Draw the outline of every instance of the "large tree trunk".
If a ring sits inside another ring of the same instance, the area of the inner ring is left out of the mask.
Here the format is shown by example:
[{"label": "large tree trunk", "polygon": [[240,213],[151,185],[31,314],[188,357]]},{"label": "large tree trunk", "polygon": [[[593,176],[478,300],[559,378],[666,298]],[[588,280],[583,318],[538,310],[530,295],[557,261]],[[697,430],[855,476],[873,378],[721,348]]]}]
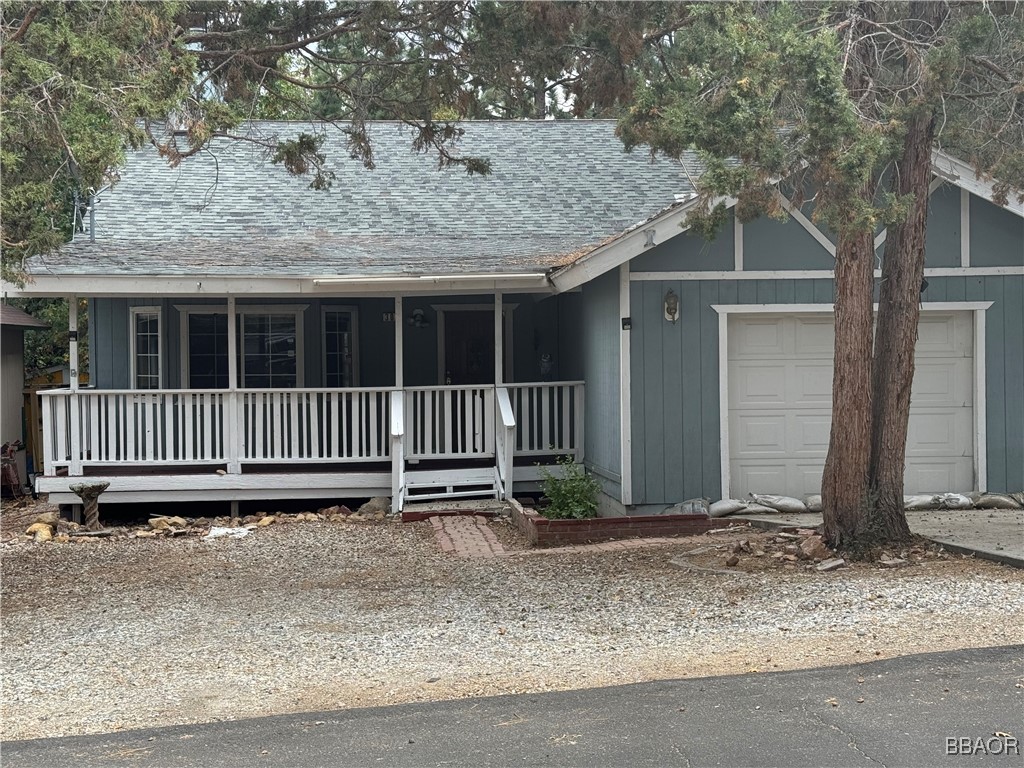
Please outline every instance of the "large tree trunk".
[{"label": "large tree trunk", "polygon": [[859,538],[861,546],[904,541],[910,537],[903,501],[906,446],[922,285],[925,260],[925,243],[931,171],[931,150],[935,126],[934,116],[930,110],[922,110],[909,121],[902,157],[894,174],[892,189],[895,194],[912,198],[907,219],[889,228],[884,254],[873,372],[873,401],[870,482],[872,505],[862,524],[863,530]]},{"label": "large tree trunk", "polygon": [[871,385],[874,251],[872,233],[867,230],[841,233],[837,246],[835,276],[835,332],[832,424],[829,448],[822,480],[822,495],[825,538],[833,548],[848,546],[854,541],[867,499],[871,428]]}]

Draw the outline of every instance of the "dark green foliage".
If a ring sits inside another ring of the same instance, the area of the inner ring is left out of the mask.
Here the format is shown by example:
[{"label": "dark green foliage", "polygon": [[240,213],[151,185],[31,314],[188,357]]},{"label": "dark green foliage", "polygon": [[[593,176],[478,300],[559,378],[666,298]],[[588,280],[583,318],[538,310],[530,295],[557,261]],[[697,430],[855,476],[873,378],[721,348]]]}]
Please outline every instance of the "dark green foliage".
[{"label": "dark green foliage", "polygon": [[[25,370],[27,379],[52,367],[68,365],[69,348],[68,329],[68,304],[66,299],[43,298],[10,299],[10,305],[19,307],[34,317],[49,324],[50,328],[30,329],[25,332]],[[89,355],[87,301],[83,298],[79,302],[78,324],[79,334],[79,357],[83,373],[87,372]]]},{"label": "dark green foliage", "polygon": [[545,495],[551,502],[549,506],[539,510],[540,514],[550,519],[586,519],[596,517],[597,511],[597,502],[600,486],[594,477],[586,472],[584,467],[575,463],[571,456],[567,455],[557,459],[558,467],[555,474],[546,468],[541,468],[542,486]]}]

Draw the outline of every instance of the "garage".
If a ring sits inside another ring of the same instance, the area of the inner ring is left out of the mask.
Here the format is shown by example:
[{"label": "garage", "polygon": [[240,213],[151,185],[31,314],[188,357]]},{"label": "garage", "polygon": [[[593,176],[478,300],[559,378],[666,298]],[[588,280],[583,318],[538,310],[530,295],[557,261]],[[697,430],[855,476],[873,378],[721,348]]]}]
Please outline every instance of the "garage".
[{"label": "garage", "polygon": [[[730,315],[727,325],[727,423],[730,496],[741,498],[751,492],[798,496],[819,492],[831,427],[831,399],[834,326],[832,313],[738,314]],[[905,487],[907,493],[974,490],[975,453],[974,336],[972,311],[926,311],[921,313],[909,427]]]}]

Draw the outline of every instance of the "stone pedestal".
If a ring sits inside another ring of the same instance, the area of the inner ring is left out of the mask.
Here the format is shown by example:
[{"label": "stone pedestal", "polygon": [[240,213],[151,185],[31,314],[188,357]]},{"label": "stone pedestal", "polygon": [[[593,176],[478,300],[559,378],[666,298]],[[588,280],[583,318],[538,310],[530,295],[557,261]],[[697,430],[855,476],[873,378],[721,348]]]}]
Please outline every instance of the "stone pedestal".
[{"label": "stone pedestal", "polygon": [[98,510],[98,499],[101,493],[109,487],[109,482],[83,482],[70,485],[70,490],[81,498],[84,506],[84,517],[86,530],[96,531],[101,529]]}]

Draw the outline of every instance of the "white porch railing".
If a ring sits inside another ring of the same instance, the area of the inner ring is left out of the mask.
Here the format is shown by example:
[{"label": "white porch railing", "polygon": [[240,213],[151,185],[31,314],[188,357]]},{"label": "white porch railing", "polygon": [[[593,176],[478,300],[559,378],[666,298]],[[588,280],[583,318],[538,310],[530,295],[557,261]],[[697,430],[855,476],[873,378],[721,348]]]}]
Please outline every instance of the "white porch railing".
[{"label": "white porch railing", "polygon": [[583,445],[584,381],[566,382],[518,383],[507,385],[516,424],[515,456],[534,456],[556,454],[571,454],[577,462],[583,458]]},{"label": "white porch railing", "polygon": [[65,468],[70,476],[81,475],[84,465],[126,465],[225,464],[232,473],[245,464],[300,464],[391,461],[398,470],[399,490],[405,486],[400,475],[407,460],[454,459],[494,459],[498,482],[509,494],[514,457],[569,453],[579,460],[583,450],[583,381],[522,384],[436,387],[260,390],[50,390],[41,392],[43,425],[43,472],[50,476]]},{"label": "white porch railing", "polygon": [[457,458],[486,458],[494,456],[494,386],[438,386],[405,388],[408,443],[406,449],[407,458],[414,459]]}]

